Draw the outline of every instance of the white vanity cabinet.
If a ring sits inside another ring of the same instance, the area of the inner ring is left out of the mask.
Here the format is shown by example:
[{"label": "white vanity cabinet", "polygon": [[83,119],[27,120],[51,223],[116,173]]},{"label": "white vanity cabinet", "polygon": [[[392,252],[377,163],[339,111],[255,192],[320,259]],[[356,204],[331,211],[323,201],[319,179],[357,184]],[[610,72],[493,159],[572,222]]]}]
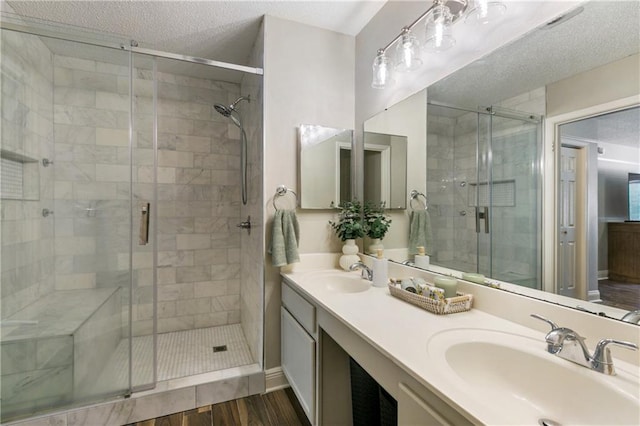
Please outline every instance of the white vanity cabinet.
[{"label": "white vanity cabinet", "polygon": [[316,366],[316,318],[315,307],[296,292],[283,281],[282,286],[281,331],[281,363],[284,374],[297,397],[311,424],[315,424],[316,378],[315,370]]},{"label": "white vanity cabinet", "polygon": [[467,426],[473,423],[437,395],[435,390],[428,389],[409,373],[399,366],[332,313],[323,308],[322,304],[313,303],[314,298],[297,289],[295,282],[289,283],[287,276],[282,282],[281,335],[281,362],[283,371],[312,425],[351,425],[353,412],[350,376],[350,359],[356,361],[397,403],[397,413],[398,425],[446,425]]}]

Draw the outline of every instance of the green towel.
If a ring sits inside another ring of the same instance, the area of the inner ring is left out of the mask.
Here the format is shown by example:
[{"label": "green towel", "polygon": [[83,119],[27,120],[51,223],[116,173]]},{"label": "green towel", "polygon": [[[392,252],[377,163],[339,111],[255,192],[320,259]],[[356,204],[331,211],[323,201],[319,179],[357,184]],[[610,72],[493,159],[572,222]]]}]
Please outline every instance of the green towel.
[{"label": "green towel", "polygon": [[275,213],[272,228],[272,234],[271,243],[268,251],[272,256],[272,265],[277,267],[286,266],[284,265],[295,263],[300,261],[298,252],[299,238],[299,227],[295,211],[291,210],[277,210]]},{"label": "green towel", "polygon": [[415,210],[411,212],[410,219],[409,246],[409,254],[411,255],[419,253],[417,247],[423,246],[427,255],[432,255],[432,233],[430,217],[428,210]]}]

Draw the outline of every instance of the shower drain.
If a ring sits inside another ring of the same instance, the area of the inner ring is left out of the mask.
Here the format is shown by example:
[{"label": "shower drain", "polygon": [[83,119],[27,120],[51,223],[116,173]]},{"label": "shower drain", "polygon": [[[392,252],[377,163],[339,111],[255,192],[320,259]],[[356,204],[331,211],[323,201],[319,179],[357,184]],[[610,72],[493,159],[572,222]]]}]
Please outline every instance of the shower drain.
[{"label": "shower drain", "polygon": [[223,352],[227,351],[227,345],[222,345],[218,346],[213,346],[213,352],[215,353],[219,352]]}]

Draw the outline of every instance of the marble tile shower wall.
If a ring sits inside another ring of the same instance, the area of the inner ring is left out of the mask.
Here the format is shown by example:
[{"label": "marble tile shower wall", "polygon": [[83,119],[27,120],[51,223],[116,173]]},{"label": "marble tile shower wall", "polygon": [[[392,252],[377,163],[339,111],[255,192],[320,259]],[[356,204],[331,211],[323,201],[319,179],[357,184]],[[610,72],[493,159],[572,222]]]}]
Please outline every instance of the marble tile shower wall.
[{"label": "marble tile shower wall", "polygon": [[2,30],[0,38],[2,59],[0,63],[2,115],[1,120],[1,145],[4,157],[18,154],[32,163],[23,163],[24,168],[31,167],[39,177],[30,182],[24,181],[22,190],[36,195],[27,199],[23,197],[8,198],[3,194],[1,204],[2,223],[0,256],[2,266],[1,317],[6,318],[54,290],[54,275],[53,216],[43,217],[42,208],[52,209],[53,187],[52,183],[53,167],[41,167],[41,158],[53,158],[53,94],[52,83],[53,77],[52,56],[50,52],[38,37]]},{"label": "marble tile shower wall", "polygon": [[432,223],[432,229],[434,241],[432,255],[435,261],[444,266],[449,266],[453,260],[455,255],[453,241],[454,223],[461,221],[454,210],[453,195],[454,176],[453,169],[454,152],[453,141],[453,134],[455,119],[432,114],[428,114],[427,120],[427,197],[431,211],[430,216]]},{"label": "marble tile shower wall", "polygon": [[[158,332],[167,332],[239,322],[240,236],[234,225],[239,221],[239,136],[224,117],[214,114],[212,104],[218,102],[229,103],[239,95],[239,85],[158,72],[158,200],[157,204],[158,288]],[[56,287],[65,289],[128,285],[129,245],[129,170],[128,133],[129,87],[127,67],[55,55],[54,90],[57,170],[56,177],[56,198],[62,198],[56,228],[57,236]],[[153,200],[152,98],[153,92],[152,72],[144,69],[134,69],[134,138],[133,161],[134,218],[138,217],[140,203]],[[152,276],[152,244],[133,247],[134,292],[133,311],[134,335],[150,334],[152,330],[153,303]],[[137,239],[137,222],[133,238]]]}]

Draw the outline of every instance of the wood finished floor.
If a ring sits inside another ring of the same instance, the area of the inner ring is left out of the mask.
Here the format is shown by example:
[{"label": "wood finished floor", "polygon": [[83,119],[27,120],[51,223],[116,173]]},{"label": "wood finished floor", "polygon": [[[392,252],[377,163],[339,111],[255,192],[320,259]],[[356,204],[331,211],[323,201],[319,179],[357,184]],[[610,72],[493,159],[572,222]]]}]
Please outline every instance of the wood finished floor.
[{"label": "wood finished floor", "polygon": [[310,425],[302,409],[290,388],[261,395],[255,395],[244,398],[202,407],[196,409],[135,423],[127,426],[245,426],[249,425],[280,426],[306,426]]},{"label": "wood finished floor", "polygon": [[600,297],[603,305],[611,306],[630,311],[633,310],[640,309],[640,284],[626,283],[621,283],[609,280],[599,280],[598,285],[600,293]]}]

